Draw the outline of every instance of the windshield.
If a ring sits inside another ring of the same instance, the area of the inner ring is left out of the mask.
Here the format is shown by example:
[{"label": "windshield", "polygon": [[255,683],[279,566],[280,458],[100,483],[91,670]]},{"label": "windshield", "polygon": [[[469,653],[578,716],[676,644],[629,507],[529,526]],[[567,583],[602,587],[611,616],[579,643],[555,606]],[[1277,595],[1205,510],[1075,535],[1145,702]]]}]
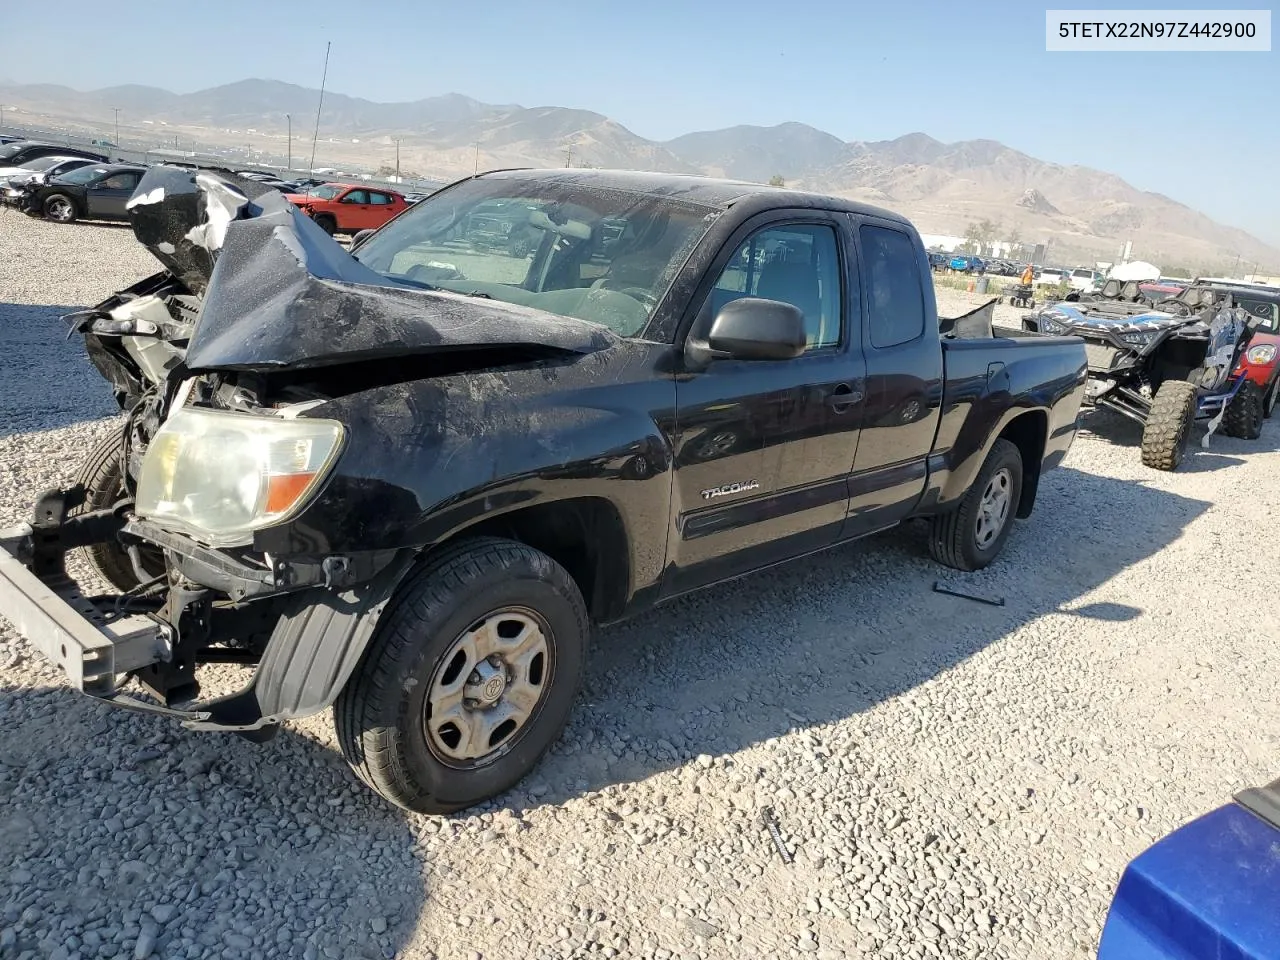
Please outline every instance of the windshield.
[{"label": "windshield", "polygon": [[326,200],[334,198],[343,188],[335,185],[326,184],[311,188],[305,192],[311,197]]},{"label": "windshield", "polygon": [[107,168],[100,166],[85,166],[58,176],[55,182],[74,184],[86,184],[108,173]]},{"label": "windshield", "polygon": [[644,329],[663,294],[692,250],[714,222],[718,210],[697,204],[615,190],[532,180],[470,180],[422,200],[407,213],[371,237],[355,254],[361,262],[390,279],[418,286],[501,300],[604,325],[622,336],[636,336]]},{"label": "windshield", "polygon": [[17,142],[0,145],[0,161],[13,156],[30,145],[22,140]]}]

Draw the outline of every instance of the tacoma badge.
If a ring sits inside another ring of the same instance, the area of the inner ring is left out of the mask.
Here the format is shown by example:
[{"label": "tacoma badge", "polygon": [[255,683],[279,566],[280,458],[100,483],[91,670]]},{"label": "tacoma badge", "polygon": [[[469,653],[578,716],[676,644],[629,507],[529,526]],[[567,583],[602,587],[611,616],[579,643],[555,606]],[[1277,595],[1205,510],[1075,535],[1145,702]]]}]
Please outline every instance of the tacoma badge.
[{"label": "tacoma badge", "polygon": [[760,485],[756,479],[743,482],[737,482],[700,491],[702,498],[708,500],[727,495],[740,493],[758,489]]}]

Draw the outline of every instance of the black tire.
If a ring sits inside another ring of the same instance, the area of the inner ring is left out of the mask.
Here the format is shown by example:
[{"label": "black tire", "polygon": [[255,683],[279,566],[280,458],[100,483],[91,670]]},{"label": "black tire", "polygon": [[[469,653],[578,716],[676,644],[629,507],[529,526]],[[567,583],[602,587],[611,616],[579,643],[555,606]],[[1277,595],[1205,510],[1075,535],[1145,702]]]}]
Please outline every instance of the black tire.
[{"label": "black tire", "polygon": [[[929,551],[935,561],[958,570],[973,571],[984,568],[998,556],[1010,532],[1019,507],[1023,474],[1022,458],[1018,446],[1002,438],[996,440],[974,482],[964,496],[958,508],[932,517],[929,541]],[[989,486],[1001,471],[1007,471],[1009,487],[1006,511],[1002,526],[992,540],[984,545],[980,544],[978,534],[984,497]]]},{"label": "black tire", "polygon": [[1263,408],[1263,414],[1264,418],[1269,419],[1273,416],[1274,411],[1280,398],[1280,375],[1272,383],[1264,399]]},{"label": "black tire", "polygon": [[1223,419],[1223,430],[1229,436],[1247,440],[1257,440],[1261,435],[1264,417],[1264,395],[1261,387],[1251,380],[1244,380],[1228,406]]},{"label": "black tire", "polygon": [[[578,587],[561,566],[545,554],[514,541],[488,538],[463,541],[431,558],[407,576],[393,596],[356,671],[334,704],[335,726],[341,750],[361,780],[393,804],[418,813],[439,814],[466,808],[511,788],[531,770],[559,736],[568,719],[580,683],[590,629],[587,611]],[[549,678],[529,721],[491,754],[465,766],[442,761],[429,742],[426,727],[428,696],[438,666],[448,670],[442,659],[473,625],[512,607],[537,615],[547,637]]]},{"label": "black tire", "polygon": [[1197,406],[1195,385],[1179,380],[1167,380],[1160,387],[1155,396],[1144,427],[1141,445],[1141,459],[1143,464],[1150,468],[1167,471],[1175,471],[1185,457]]},{"label": "black tire", "polygon": [[338,231],[337,224],[335,218],[327,214],[321,214],[314,217],[314,221],[327,234],[331,236],[335,235]]},{"label": "black tire", "polygon": [[42,212],[46,220],[62,223],[73,223],[79,216],[77,205],[72,197],[62,193],[55,193],[46,197],[42,203]]},{"label": "black tire", "polygon": [[[86,493],[85,503],[69,512],[71,516],[109,508],[126,496],[122,455],[122,437],[114,432],[95,446],[77,472],[74,483],[84,485]],[[138,586],[140,582],[128,554],[122,545],[114,541],[81,548],[77,551],[95,571],[122,593]],[[144,570],[153,577],[165,572],[163,555],[156,549],[142,549],[140,556]]]}]

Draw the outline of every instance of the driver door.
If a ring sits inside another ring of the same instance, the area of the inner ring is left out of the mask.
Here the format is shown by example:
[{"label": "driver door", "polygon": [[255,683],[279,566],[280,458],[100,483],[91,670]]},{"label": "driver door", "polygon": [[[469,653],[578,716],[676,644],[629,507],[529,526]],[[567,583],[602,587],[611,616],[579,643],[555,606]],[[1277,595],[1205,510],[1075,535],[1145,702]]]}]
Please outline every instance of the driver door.
[{"label": "driver door", "polygon": [[86,191],[88,214],[88,218],[126,219],[126,204],[136,188],[141,175],[135,172],[123,172],[108,177],[94,184]]},{"label": "driver door", "polygon": [[352,231],[373,228],[381,225],[375,216],[369,200],[368,190],[362,189],[354,189],[347,192],[341,199],[342,213],[340,220],[340,225],[343,230]]}]

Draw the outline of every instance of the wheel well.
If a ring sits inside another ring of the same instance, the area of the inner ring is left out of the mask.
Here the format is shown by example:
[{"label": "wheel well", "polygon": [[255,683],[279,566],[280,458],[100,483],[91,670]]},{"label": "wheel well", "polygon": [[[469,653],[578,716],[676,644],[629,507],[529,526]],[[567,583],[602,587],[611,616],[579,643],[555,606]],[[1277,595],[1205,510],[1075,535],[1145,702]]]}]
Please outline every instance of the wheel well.
[{"label": "wheel well", "polygon": [[521,542],[548,555],[563,567],[578,586],[593,618],[598,621],[608,621],[620,615],[628,594],[630,552],[625,528],[617,509],[607,500],[592,497],[571,499],[527,507],[484,520],[457,533],[449,540],[477,536],[497,536]]},{"label": "wheel well", "polygon": [[1018,448],[1022,458],[1023,469],[1022,489],[1017,516],[1024,519],[1031,514],[1037,493],[1047,436],[1048,418],[1044,411],[1029,411],[1018,416],[1004,427],[999,438],[1009,440]]}]

